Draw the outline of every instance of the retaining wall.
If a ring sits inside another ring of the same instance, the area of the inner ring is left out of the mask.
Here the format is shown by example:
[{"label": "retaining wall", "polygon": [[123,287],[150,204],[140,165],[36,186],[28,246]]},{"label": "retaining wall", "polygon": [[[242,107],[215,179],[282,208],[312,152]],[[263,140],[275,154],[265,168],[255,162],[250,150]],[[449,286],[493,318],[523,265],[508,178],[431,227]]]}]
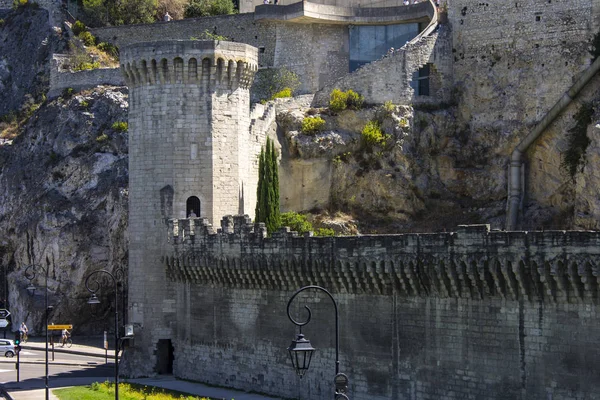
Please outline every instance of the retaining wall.
[{"label": "retaining wall", "polygon": [[97,69],[85,71],[71,72],[61,72],[53,68],[50,74],[50,88],[48,94],[49,99],[60,96],[64,89],[71,88],[77,91],[92,88],[101,85],[124,86],[125,81],[119,68],[107,69]]}]

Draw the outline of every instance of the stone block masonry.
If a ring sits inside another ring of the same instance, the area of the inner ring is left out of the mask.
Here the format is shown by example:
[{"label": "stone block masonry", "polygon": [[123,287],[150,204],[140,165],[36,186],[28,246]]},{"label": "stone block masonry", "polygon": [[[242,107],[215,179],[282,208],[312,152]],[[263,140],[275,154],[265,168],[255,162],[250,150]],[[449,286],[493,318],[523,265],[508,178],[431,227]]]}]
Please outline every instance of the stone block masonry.
[{"label": "stone block masonry", "polygon": [[238,14],[234,15],[195,18],[166,22],[157,22],[153,24],[146,24],[92,29],[91,32],[102,41],[109,42],[116,45],[120,48],[133,43],[166,40],[189,40],[193,38],[201,38],[203,33],[207,31],[212,34],[226,36],[230,41],[245,43],[260,49],[258,56],[258,67],[272,66],[275,48],[275,26],[269,23],[255,23],[253,14]]},{"label": "stone block masonry", "polygon": [[588,52],[592,36],[600,30],[600,3],[596,0],[572,1],[568,2],[556,1],[481,2],[476,0],[459,0],[451,2],[448,13],[452,27],[454,46],[453,53],[456,83],[461,89],[464,103],[470,105],[471,125],[475,128],[499,121],[505,123],[528,124],[537,123],[571,85],[574,77],[590,65],[591,58]]},{"label": "stone block masonry", "polygon": [[66,88],[71,88],[77,91],[93,88],[100,85],[124,86],[125,81],[119,68],[107,68],[105,69],[96,69],[87,71],[69,72],[60,72],[55,69],[51,69],[50,74],[50,86],[48,94],[48,98],[53,98],[59,96]]},{"label": "stone block masonry", "polygon": [[129,287],[130,321],[140,328],[135,348],[131,348],[125,361],[124,369],[132,374],[149,375],[164,358],[156,347],[158,341],[168,340],[176,335],[172,322],[175,318],[176,285],[168,282],[160,261],[165,255],[166,247],[165,220],[174,217],[184,217],[190,213],[190,201],[195,202],[195,213],[210,220],[242,210],[253,211],[256,198],[257,164],[250,162],[256,159],[264,139],[264,132],[250,131],[249,88],[257,68],[257,49],[241,42],[177,41],[136,43],[121,48],[121,69],[130,91],[129,128],[130,232],[129,282],[136,282]]},{"label": "stone block masonry", "polygon": [[340,309],[341,370],[349,376],[351,399],[541,399],[597,398],[600,394],[599,369],[594,360],[600,357],[598,311],[600,236],[599,232],[490,232],[487,226],[467,226],[448,233],[323,238],[301,237],[284,229],[267,239],[263,226],[253,226],[247,217],[224,217],[216,234],[205,220],[171,220],[170,225],[172,249],[163,266],[178,292],[174,372],[177,376],[290,398],[330,399],[334,370],[333,309],[328,299],[309,293],[295,305],[298,318],[303,318],[303,305],[311,306],[312,320],[302,331],[317,349],[311,369],[301,381],[294,375],[286,349],[295,332],[285,313],[286,302],[295,290],[307,284],[319,284],[332,291]]}]

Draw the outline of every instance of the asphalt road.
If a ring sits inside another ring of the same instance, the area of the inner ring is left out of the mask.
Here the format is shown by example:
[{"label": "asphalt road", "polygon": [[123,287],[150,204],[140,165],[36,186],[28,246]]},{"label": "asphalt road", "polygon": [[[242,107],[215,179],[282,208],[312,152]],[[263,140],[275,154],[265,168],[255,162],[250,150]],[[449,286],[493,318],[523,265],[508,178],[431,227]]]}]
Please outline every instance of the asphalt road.
[{"label": "asphalt road", "polygon": [[[52,386],[52,379],[88,378],[91,377],[98,377],[100,381],[104,378],[114,377],[114,364],[109,361],[106,365],[104,358],[86,356],[64,353],[56,353],[53,362],[51,352],[49,355],[49,385]],[[44,387],[45,369],[45,365],[44,361],[45,355],[43,351],[26,350],[22,350],[20,357],[20,366],[19,373],[20,383],[24,386],[37,386],[34,381],[41,381],[40,387]],[[15,364],[18,357],[8,358],[0,358],[0,384],[9,384],[13,387],[17,382]]]}]

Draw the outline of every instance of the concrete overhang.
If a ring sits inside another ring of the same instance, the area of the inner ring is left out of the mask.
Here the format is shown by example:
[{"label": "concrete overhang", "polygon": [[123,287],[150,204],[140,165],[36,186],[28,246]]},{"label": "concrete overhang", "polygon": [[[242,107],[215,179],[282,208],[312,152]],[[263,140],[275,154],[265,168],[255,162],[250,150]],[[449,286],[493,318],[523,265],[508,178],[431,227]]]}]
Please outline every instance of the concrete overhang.
[{"label": "concrete overhang", "polygon": [[288,5],[273,5],[269,4],[256,6],[255,11],[255,21],[284,21],[294,23],[309,24],[313,23],[357,25],[383,25],[409,23],[430,22],[436,13],[433,5],[429,0],[414,5],[383,7],[346,7],[318,4],[304,1]]}]

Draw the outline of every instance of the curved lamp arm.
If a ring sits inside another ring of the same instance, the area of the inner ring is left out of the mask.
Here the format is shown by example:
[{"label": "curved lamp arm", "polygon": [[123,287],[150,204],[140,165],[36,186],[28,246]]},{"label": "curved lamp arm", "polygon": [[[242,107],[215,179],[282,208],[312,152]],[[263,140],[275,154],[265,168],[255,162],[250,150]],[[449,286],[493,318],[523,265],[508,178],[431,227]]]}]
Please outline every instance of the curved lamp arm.
[{"label": "curved lamp arm", "polygon": [[310,322],[312,314],[310,308],[306,305],[304,306],[308,314],[307,319],[303,322],[299,322],[292,317],[290,312],[290,308],[293,301],[297,295],[304,291],[309,289],[313,289],[321,291],[327,294],[333,303],[334,307],[335,315],[335,332],[336,354],[336,360],[335,371],[336,375],[339,374],[339,332],[338,309],[337,304],[335,300],[330,292],[324,288],[316,285],[309,285],[299,289],[293,294],[288,302],[287,309],[287,314],[290,321],[300,328],[300,333],[302,328],[302,327]]},{"label": "curved lamp arm", "polygon": [[96,275],[102,273],[110,276],[116,288],[117,280],[113,274],[106,270],[98,270],[93,272],[88,275],[85,281],[85,285],[87,290],[94,295],[99,291],[101,286],[99,281],[95,278],[90,282],[91,278]]}]

